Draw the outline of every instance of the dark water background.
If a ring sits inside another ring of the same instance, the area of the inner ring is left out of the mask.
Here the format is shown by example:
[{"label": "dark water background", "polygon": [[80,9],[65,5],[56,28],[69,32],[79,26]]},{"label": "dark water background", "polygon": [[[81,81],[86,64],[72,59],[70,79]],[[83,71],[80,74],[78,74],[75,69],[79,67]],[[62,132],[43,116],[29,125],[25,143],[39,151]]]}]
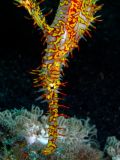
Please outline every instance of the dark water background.
[{"label": "dark water background", "polygon": [[[71,116],[75,115],[79,118],[83,118],[90,117],[93,124],[96,124],[98,131],[98,138],[102,147],[105,142],[106,137],[116,135],[120,140],[120,30],[120,0],[100,0],[104,5],[100,13],[102,16],[103,21],[96,24],[97,28],[96,30],[92,30],[92,38],[88,38],[86,43],[83,39],[79,42],[80,48],[80,52],[76,48],[73,52],[74,58],[69,60],[69,68],[65,69],[65,75],[64,80],[69,82],[64,91],[67,95],[64,100],[64,104],[71,108],[67,110],[67,114]],[[40,102],[36,102],[35,99],[38,95],[33,87],[32,80],[33,78],[29,72],[37,67],[41,64],[42,52],[44,47],[41,41],[42,33],[33,27],[33,22],[27,12],[22,8],[18,8],[14,5],[12,0],[0,0],[0,111],[7,109],[14,108],[18,108],[25,107],[29,109],[32,104],[38,105],[46,110],[48,104],[40,104]],[[49,16],[47,18],[48,23],[51,23],[57,8],[59,1],[51,0],[44,3],[42,7],[46,6],[46,10],[43,13],[48,12],[53,7],[53,13]]]}]

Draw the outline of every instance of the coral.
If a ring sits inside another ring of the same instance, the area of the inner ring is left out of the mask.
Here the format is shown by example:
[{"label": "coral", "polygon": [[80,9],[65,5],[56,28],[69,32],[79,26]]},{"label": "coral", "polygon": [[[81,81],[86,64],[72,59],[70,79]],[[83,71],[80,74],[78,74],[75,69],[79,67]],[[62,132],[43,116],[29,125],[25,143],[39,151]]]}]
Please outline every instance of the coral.
[{"label": "coral", "polygon": [[76,156],[76,160],[102,160],[103,158],[103,153],[97,149],[96,148],[92,148],[88,146],[81,146],[81,149],[80,149],[78,154]]},{"label": "coral", "polygon": [[108,137],[106,143],[105,147],[105,151],[112,159],[113,160],[120,160],[120,141],[118,140],[117,139],[115,136],[111,136],[113,137]]},{"label": "coral", "polygon": [[[90,118],[84,119],[77,119],[76,117],[66,118],[63,116],[59,116],[57,120],[58,126],[58,131],[59,135],[56,142],[58,148],[52,154],[48,155],[44,155],[42,151],[46,146],[48,144],[49,136],[48,132],[49,128],[49,116],[44,114],[42,110],[38,107],[33,105],[30,112],[29,110],[23,108],[19,110],[17,109],[7,110],[0,112],[0,160],[40,160],[38,159],[45,160],[83,160],[120,160],[120,141],[115,138],[117,137],[108,137],[105,147],[104,152],[100,151],[98,142],[97,141],[97,130],[95,126],[90,124]],[[106,153],[108,155],[105,157]]]},{"label": "coral", "polygon": [[[10,111],[6,110],[7,111],[0,112],[0,125],[3,129],[3,135],[1,132],[2,137],[1,142],[3,145],[4,150],[3,153],[1,151],[2,160],[6,157],[13,157],[17,160],[16,156],[17,158],[18,156],[20,160],[24,160],[24,157],[27,157],[28,159],[32,156],[36,157],[36,159],[40,157],[41,159],[41,157],[45,158],[41,151],[41,150],[47,146],[49,136],[48,133],[49,124],[48,120],[48,116],[44,115],[43,116],[43,111],[39,109],[39,107],[32,106],[32,107],[31,111],[27,111],[29,110],[23,108],[20,110],[15,109]],[[86,120],[74,118],[69,118],[67,119],[62,116],[61,115],[58,119],[58,129],[59,135],[56,142],[58,147],[54,153],[54,154],[50,155],[50,159],[54,159],[59,160],[60,158],[64,159],[75,160],[77,155],[80,155],[80,151],[84,149],[89,151],[91,147],[97,145],[97,143],[95,138],[96,136],[97,131],[94,125],[90,125],[89,120],[89,119]],[[47,156],[46,159],[48,158]]]}]

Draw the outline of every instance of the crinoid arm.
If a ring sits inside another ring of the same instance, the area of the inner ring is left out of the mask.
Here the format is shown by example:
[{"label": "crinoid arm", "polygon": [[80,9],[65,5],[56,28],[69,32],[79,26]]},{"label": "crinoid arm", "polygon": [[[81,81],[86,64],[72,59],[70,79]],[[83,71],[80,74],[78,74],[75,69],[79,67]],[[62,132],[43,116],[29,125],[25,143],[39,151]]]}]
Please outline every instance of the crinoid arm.
[{"label": "crinoid arm", "polygon": [[50,29],[49,25],[47,25],[45,18],[45,17],[42,12],[42,11],[39,6],[39,4],[43,2],[45,0],[41,0],[38,2],[35,0],[15,0],[13,1],[17,2],[18,7],[23,7],[27,10],[34,21],[34,25],[38,25],[36,26],[40,27],[40,29],[44,30],[48,30]]}]

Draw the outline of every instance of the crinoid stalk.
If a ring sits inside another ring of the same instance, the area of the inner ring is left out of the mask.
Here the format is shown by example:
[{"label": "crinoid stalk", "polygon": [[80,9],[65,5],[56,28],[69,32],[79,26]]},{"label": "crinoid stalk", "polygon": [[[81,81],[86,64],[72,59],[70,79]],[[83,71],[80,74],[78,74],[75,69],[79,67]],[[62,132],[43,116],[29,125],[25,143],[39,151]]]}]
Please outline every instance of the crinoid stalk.
[{"label": "crinoid stalk", "polygon": [[48,107],[49,119],[48,117],[49,125],[48,132],[49,138],[47,146],[43,151],[43,154],[48,155],[55,151],[57,147],[56,141],[59,136],[58,128],[58,124],[57,120],[59,116],[61,116],[58,112],[59,107],[65,107],[59,104],[59,100],[60,88],[61,86],[65,86],[65,82],[62,82],[63,71],[63,67],[67,65],[67,58],[74,48],[78,46],[78,41],[86,35],[90,36],[89,25],[93,27],[93,23],[99,18],[94,14],[101,9],[101,6],[97,5],[97,0],[60,0],[59,6],[57,12],[53,21],[51,25],[48,25],[40,7],[39,3],[42,3],[43,0],[39,1],[35,0],[15,0],[18,4],[18,6],[23,6],[27,10],[34,20],[34,24],[38,26],[43,32],[43,33],[46,38],[47,47],[45,50],[45,54],[42,61],[42,65],[37,69],[32,71],[33,74],[37,74],[37,78],[35,78],[34,83],[36,87],[41,87],[40,91],[44,92],[42,96],[39,97],[39,99],[45,99],[48,103]]}]

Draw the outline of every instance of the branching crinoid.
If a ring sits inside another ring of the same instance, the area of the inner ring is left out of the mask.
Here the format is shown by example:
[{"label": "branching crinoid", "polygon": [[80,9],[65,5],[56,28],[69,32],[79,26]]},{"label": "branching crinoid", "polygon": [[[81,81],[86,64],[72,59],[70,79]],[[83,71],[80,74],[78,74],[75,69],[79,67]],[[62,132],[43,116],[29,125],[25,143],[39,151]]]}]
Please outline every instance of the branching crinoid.
[{"label": "branching crinoid", "polygon": [[[44,115],[43,116],[43,111],[38,107],[32,106],[32,107],[31,111],[27,111],[29,110],[23,108],[20,110],[15,109],[10,111],[6,110],[7,111],[0,112],[0,124],[3,129],[4,134],[3,139],[1,139],[2,144],[3,142],[4,149],[6,145],[10,147],[9,152],[11,157],[19,157],[19,160],[28,160],[32,157],[36,158],[35,160],[40,159],[38,158],[49,160],[46,158],[50,157],[48,158],[52,160],[54,159],[58,160],[61,158],[67,160],[67,159],[72,160],[76,159],[76,157],[83,148],[92,148],[93,144],[97,144],[95,140],[96,133],[97,131],[95,126],[90,125],[89,120],[89,119],[86,120],[74,118],[69,118],[67,119],[62,116],[61,115],[58,119],[58,129],[59,135],[57,139],[57,146],[58,146],[56,150],[52,155],[45,157],[41,152],[46,146],[48,142],[49,137],[48,132],[49,125],[48,120],[48,116]],[[4,155],[3,158],[5,155],[1,153],[1,156]],[[7,130],[7,132],[4,131]]]},{"label": "branching crinoid", "polygon": [[36,100],[42,100],[42,102],[46,101],[48,104],[48,112],[49,116],[48,118],[49,124],[49,128],[48,132],[49,138],[47,146],[44,149],[42,153],[46,155],[52,154],[57,148],[57,144],[56,143],[59,136],[58,131],[58,119],[61,114],[59,114],[59,108],[67,108],[61,104],[60,100],[64,98],[63,96],[65,95],[61,90],[66,84],[66,82],[63,82],[64,68],[68,66],[68,57],[71,55],[74,48],[79,48],[78,44],[79,40],[87,35],[91,36],[89,27],[95,28],[94,22],[98,21],[99,17],[100,16],[96,16],[97,11],[99,11],[102,6],[97,3],[97,0],[60,0],[53,22],[49,25],[46,20],[46,14],[44,15],[42,11],[41,4],[44,0],[13,0],[20,6],[25,8],[34,21],[34,25],[38,26],[43,32],[44,37],[47,44],[46,49],[43,51],[44,55],[42,59],[42,63],[36,69],[31,72],[35,76],[34,81],[34,87],[37,87],[40,93],[43,93]]}]

